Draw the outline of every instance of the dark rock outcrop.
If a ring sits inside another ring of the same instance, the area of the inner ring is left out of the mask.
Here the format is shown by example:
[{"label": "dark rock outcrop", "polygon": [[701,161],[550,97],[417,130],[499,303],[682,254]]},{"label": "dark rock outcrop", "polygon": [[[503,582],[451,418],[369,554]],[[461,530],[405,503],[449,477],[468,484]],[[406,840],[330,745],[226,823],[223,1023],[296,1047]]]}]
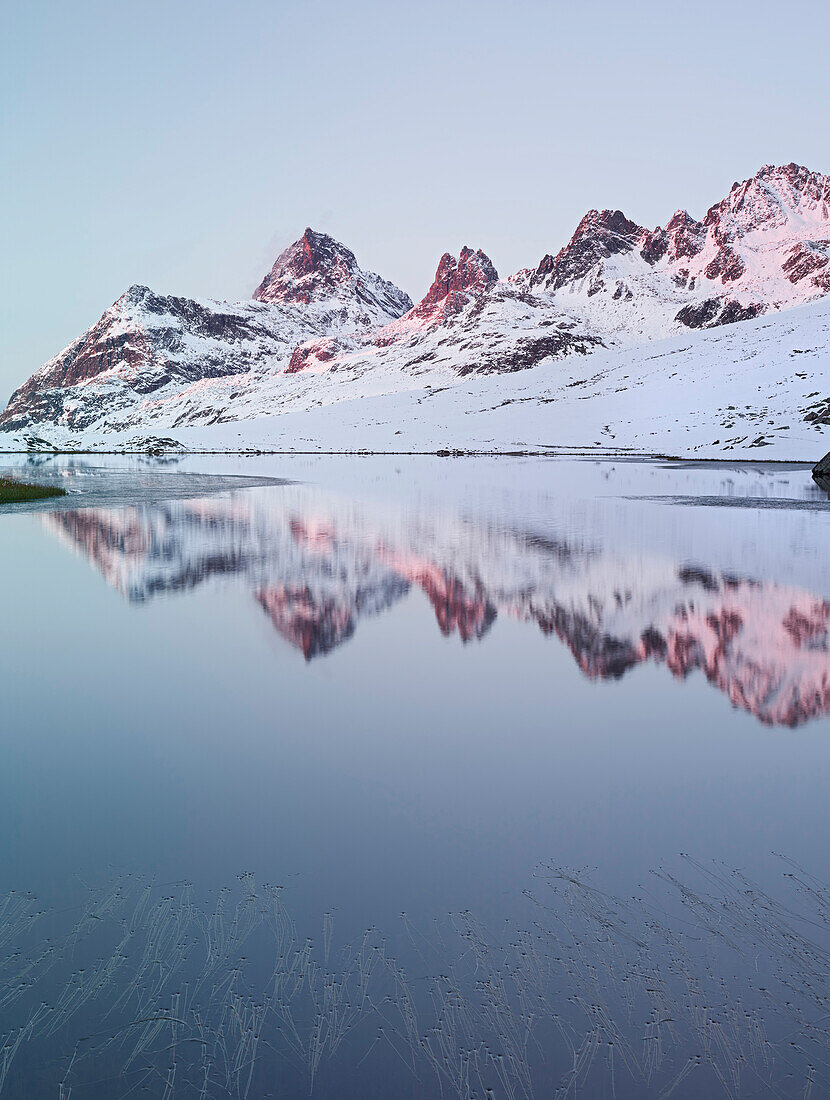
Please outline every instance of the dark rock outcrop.
[{"label": "dark rock outcrop", "polygon": [[830,291],[830,240],[824,241],[800,242],[791,249],[789,255],[782,268],[790,282],[796,284],[806,278],[810,278],[813,285],[823,291]]},{"label": "dark rock outcrop", "polygon": [[687,305],[676,314],[676,320],[687,327],[693,329],[712,328],[754,318],[764,312],[764,306],[759,303],[751,303],[744,306],[736,301],[717,298],[709,298],[699,303]]},{"label": "dark rock outcrop", "polygon": [[665,230],[668,240],[668,255],[670,259],[675,260],[685,258],[692,258],[699,254],[702,250],[706,234],[705,226],[691,217],[686,210],[678,210],[667,223]]},{"label": "dark rock outcrop", "polygon": [[295,347],[285,370],[286,374],[297,373],[311,366],[328,363],[335,358],[340,346],[336,341],[330,338],[307,341]]},{"label": "dark rock outcrop", "polygon": [[745,267],[741,259],[730,246],[724,245],[719,250],[714,258],[707,266],[704,272],[707,278],[713,281],[717,279],[724,283],[737,281],[744,272]]},{"label": "dark rock outcrop", "polygon": [[595,348],[603,346],[600,338],[582,334],[575,335],[563,329],[558,329],[537,338],[526,338],[519,340],[508,350],[486,354],[478,360],[466,363],[457,370],[460,376],[498,372],[505,373],[527,369],[548,358],[558,358],[568,354],[586,354]]},{"label": "dark rock outcrop", "polygon": [[830,493],[830,451],[812,468],[812,477],[823,490]]},{"label": "dark rock outcrop", "polygon": [[[137,396],[149,396],[174,381],[185,384],[208,378],[219,378],[249,370],[256,348],[272,348],[281,341],[266,311],[157,294],[142,286],[133,286],[106,311],[99,321],[16,390],[0,417],[0,428],[16,430],[38,422],[59,421],[81,429],[102,413],[100,408],[80,402],[67,404],[67,393],[97,378],[119,384]],[[195,341],[202,344],[199,356],[188,354]]]}]

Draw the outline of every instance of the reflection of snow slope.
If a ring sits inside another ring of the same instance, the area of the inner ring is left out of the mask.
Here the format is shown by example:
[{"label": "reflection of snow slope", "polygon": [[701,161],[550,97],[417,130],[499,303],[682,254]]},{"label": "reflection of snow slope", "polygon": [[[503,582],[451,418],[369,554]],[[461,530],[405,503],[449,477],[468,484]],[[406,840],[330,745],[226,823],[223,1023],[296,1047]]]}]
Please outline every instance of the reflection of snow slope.
[{"label": "reflection of snow slope", "polygon": [[646,547],[623,550],[612,543],[543,536],[488,521],[474,522],[455,513],[360,506],[307,488],[294,486],[197,500],[123,508],[57,512],[45,518],[49,529],[83,551],[120,593],[135,602],[190,588],[214,578],[232,578],[248,588],[281,635],[309,658],[330,652],[353,634],[362,616],[378,614],[418,588],[428,597],[443,635],[457,634],[464,642],[484,637],[499,614],[532,623],[566,643],[586,677],[612,680],[645,660],[663,664],[679,679],[698,669],[738,706],[764,722],[793,726],[830,711],[830,601],[805,589],[690,564],[666,551]]}]

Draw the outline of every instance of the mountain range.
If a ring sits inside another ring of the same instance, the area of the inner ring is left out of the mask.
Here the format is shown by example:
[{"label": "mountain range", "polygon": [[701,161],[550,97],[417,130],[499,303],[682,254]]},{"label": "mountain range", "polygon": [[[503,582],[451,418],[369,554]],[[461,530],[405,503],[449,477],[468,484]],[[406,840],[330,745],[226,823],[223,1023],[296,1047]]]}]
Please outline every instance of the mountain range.
[{"label": "mountain range", "polygon": [[[95,324],[18,387],[0,418],[0,430],[72,449],[109,436],[124,445],[138,433],[161,433],[194,447],[299,449],[332,443],[330,449],[372,447],[368,409],[378,409],[403,437],[415,421],[431,422],[435,393],[451,389],[458,413],[438,433],[421,432],[422,446],[473,447],[584,445],[682,453],[683,419],[704,416],[705,434],[684,448],[739,449],[760,444],[806,452],[830,420],[825,375],[830,344],[826,296],[830,291],[830,177],[792,164],[764,167],[711,207],[700,221],[680,209],[661,227],[646,229],[616,210],[590,210],[565,246],[529,267],[502,278],[481,248],[441,256],[432,285],[419,303],[378,274],[363,270],[348,247],[311,228],[280,254],[249,300],[231,303],[171,296],[133,285]],[[654,385],[655,359],[674,355],[672,374],[689,384],[672,406]],[[611,395],[640,390],[629,433]],[[525,403],[522,424],[504,435],[500,409],[518,399]],[[568,410],[564,420],[582,434],[566,440],[550,404]],[[719,383],[725,376],[737,377],[745,400],[733,401]],[[675,434],[650,430],[665,411],[675,412]],[[601,425],[588,409],[587,393],[605,394]],[[413,442],[383,433],[383,449],[411,449]],[[795,308],[794,321],[770,329],[771,316]],[[743,335],[725,342],[708,332],[729,325]],[[781,348],[788,335],[808,334],[807,346]],[[781,397],[781,415],[770,408],[771,397]],[[786,442],[772,433],[790,431]],[[804,357],[790,370],[794,353]]]}]

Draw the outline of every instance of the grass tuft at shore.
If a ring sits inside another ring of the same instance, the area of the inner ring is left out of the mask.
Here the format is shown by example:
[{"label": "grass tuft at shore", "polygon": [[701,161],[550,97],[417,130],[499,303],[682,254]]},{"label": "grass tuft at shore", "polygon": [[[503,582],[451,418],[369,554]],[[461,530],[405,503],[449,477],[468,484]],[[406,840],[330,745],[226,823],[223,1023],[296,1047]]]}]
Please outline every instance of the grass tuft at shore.
[{"label": "grass tuft at shore", "polygon": [[26,483],[10,478],[0,477],[0,504],[23,502],[67,495],[65,490],[59,487]]}]

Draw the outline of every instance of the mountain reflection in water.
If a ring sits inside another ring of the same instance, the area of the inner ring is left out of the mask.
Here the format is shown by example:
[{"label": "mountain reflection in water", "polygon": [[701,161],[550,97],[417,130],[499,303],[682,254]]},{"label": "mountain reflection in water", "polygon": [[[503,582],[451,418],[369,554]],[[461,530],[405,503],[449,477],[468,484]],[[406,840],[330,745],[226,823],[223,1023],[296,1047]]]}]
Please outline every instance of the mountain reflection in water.
[{"label": "mountain reflection in water", "polygon": [[307,487],[294,485],[182,501],[58,512],[44,516],[46,528],[83,552],[117,591],[134,604],[194,588],[219,577],[241,585],[269,617],[277,632],[309,660],[332,652],[354,634],[362,618],[385,613],[417,589],[427,596],[441,633],[466,643],[485,638],[501,616],[535,625],[546,635],[554,635],[568,647],[584,675],[593,680],[617,679],[643,662],[655,662],[681,680],[697,669],[739,708],[765,723],[794,727],[830,711],[830,602],[821,594],[752,574],[752,562],[741,575],[684,558],[647,539],[629,550],[608,535],[574,533],[572,523],[561,537],[456,512],[360,505]]}]

